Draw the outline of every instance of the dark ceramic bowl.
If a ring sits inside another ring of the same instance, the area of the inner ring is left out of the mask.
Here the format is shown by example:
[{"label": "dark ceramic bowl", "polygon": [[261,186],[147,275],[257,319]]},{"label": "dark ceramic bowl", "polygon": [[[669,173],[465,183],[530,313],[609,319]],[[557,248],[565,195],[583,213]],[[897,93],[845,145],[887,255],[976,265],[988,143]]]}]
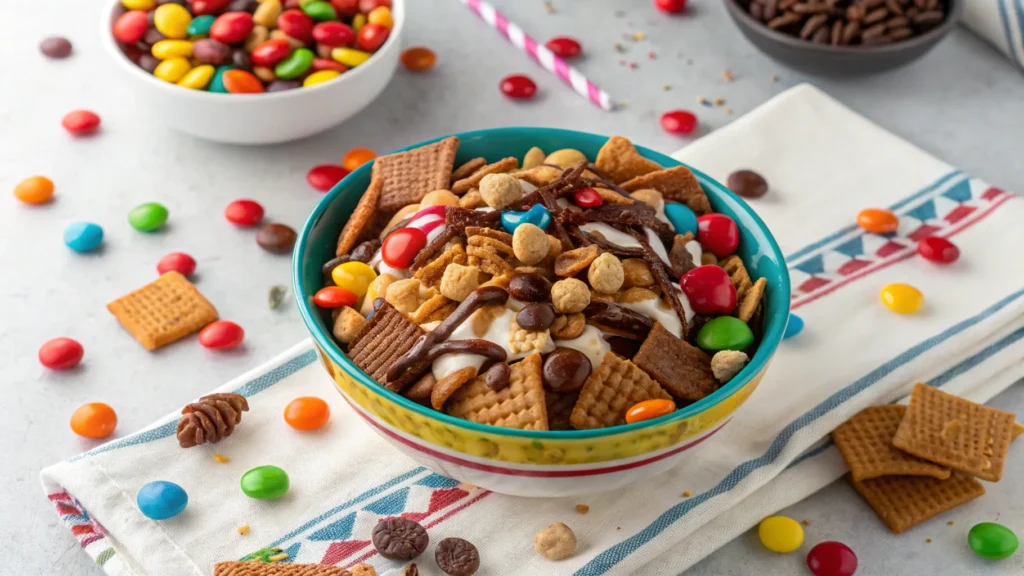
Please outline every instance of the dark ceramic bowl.
[{"label": "dark ceramic bowl", "polygon": [[737,0],[724,0],[728,12],[745,37],[770,58],[790,67],[811,74],[826,76],[853,76],[877,73],[903,66],[919,58],[929,51],[953,29],[960,19],[965,0],[946,0],[948,10],[946,19],[938,26],[922,35],[888,45],[870,46],[835,46],[818,44],[773,30],[751,16]]}]

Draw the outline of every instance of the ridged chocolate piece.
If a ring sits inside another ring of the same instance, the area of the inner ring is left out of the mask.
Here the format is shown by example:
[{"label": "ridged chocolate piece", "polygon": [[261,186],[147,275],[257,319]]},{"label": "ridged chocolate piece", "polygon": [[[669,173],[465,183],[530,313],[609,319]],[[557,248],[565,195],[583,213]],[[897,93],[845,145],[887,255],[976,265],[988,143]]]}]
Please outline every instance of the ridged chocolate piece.
[{"label": "ridged chocolate piece", "polygon": [[393,391],[400,392],[419,377],[419,371],[413,370],[406,371],[401,378],[389,383],[386,378],[387,371],[398,359],[411,350],[416,341],[427,332],[410,321],[406,315],[385,302],[354,340],[349,349],[348,357],[375,381]]}]

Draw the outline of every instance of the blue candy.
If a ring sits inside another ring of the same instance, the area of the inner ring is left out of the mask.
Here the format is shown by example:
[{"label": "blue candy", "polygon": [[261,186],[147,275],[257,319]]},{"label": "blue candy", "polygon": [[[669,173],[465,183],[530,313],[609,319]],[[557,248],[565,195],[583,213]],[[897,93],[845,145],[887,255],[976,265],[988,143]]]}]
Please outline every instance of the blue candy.
[{"label": "blue candy", "polygon": [[693,211],[687,206],[683,204],[672,202],[666,202],[664,210],[667,217],[674,229],[676,234],[685,234],[689,232],[696,236],[698,232],[698,224],[697,217]]},{"label": "blue candy", "polygon": [[804,329],[804,321],[798,316],[791,313],[789,317],[787,325],[784,331],[783,340],[788,339],[797,335]]},{"label": "blue candy", "polygon": [[547,229],[551,222],[551,216],[548,210],[542,205],[538,203],[533,205],[530,209],[524,212],[506,211],[501,214],[501,219],[502,225],[508,233],[513,233],[518,226],[523,223],[528,223],[533,224],[543,230]]},{"label": "blue candy", "polygon": [[183,488],[174,483],[166,481],[154,481],[143,486],[137,494],[137,504],[140,510],[146,517],[156,520],[163,520],[171,518],[181,513],[186,507],[188,500],[187,494]]},{"label": "blue candy", "polygon": [[88,252],[94,250],[99,247],[103,239],[103,230],[99,225],[86,222],[76,222],[67,226],[64,232],[64,242],[70,248],[78,252]]}]

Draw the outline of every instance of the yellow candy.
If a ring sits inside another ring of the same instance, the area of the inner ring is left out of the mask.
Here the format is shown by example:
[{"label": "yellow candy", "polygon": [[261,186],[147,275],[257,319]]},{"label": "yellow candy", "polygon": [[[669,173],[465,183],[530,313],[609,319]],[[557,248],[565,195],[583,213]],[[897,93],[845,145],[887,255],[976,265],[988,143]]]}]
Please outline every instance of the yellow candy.
[{"label": "yellow candy", "polygon": [[798,549],[803,544],[804,534],[802,526],[794,520],[783,516],[772,516],[763,520],[758,527],[758,534],[762,544],[768,549],[777,553],[789,553]]},{"label": "yellow candy", "polygon": [[177,4],[169,3],[157,7],[154,13],[154,18],[153,22],[156,29],[162,34],[168,38],[173,39],[183,39],[187,37],[187,30],[192,18],[190,12],[182,6]]},{"label": "yellow candy", "polygon": [[129,10],[142,10],[146,11],[151,10],[156,6],[156,0],[121,0],[122,5]]},{"label": "yellow candy", "polygon": [[366,52],[349,48],[334,48],[331,53],[331,57],[336,61],[350,68],[355,67],[367,61],[372,55]]},{"label": "yellow candy", "polygon": [[200,90],[205,89],[211,80],[215,72],[214,66],[210,65],[200,65],[188,71],[177,83],[178,85],[186,88]]},{"label": "yellow candy", "polygon": [[154,70],[153,74],[158,78],[167,82],[175,83],[182,79],[190,70],[191,66],[186,58],[182,57],[177,57],[162,61]]},{"label": "yellow candy", "polygon": [[902,314],[907,314],[915,312],[920,309],[924,302],[924,298],[921,292],[917,289],[907,284],[899,283],[893,283],[885,286],[880,292],[880,296],[884,304],[892,311]]},{"label": "yellow candy", "polygon": [[334,268],[332,272],[332,278],[337,286],[348,289],[361,298],[366,293],[369,286],[377,276],[376,272],[367,264],[356,261],[351,261],[342,264]]},{"label": "yellow candy", "polygon": [[352,27],[357,33],[368,21],[367,16],[361,13],[354,16],[352,22]]},{"label": "yellow candy", "polygon": [[391,11],[387,6],[380,6],[375,8],[368,14],[367,19],[368,23],[371,23],[383,26],[390,30],[393,26],[394,23]]},{"label": "yellow candy", "polygon": [[309,87],[337,78],[341,73],[335,70],[320,70],[308,76],[303,82],[303,87]]},{"label": "yellow candy", "polygon": [[155,43],[152,47],[151,51],[153,56],[161,60],[178,57],[191,57],[193,53],[193,46],[192,42],[185,40],[162,40]]}]

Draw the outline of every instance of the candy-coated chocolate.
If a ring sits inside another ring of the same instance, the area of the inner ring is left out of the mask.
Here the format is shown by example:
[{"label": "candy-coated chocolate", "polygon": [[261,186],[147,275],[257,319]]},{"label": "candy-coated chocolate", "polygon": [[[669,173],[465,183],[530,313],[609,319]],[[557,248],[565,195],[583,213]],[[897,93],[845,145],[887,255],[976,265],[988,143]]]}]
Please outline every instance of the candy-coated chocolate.
[{"label": "candy-coated chocolate", "polygon": [[1014,554],[1019,545],[1019,540],[1013,531],[1001,524],[989,522],[982,522],[972,527],[968,535],[968,542],[971,549],[978,555],[987,559],[997,560],[1004,559]]},{"label": "candy-coated chocolate", "polygon": [[77,341],[73,339],[64,337],[57,337],[46,342],[38,349],[38,358],[41,364],[45,367],[54,370],[64,370],[72,368],[80,362],[84,354],[84,350],[81,344]]},{"label": "candy-coated chocolate", "polygon": [[153,9],[156,5],[156,0],[121,0],[122,5],[129,10],[139,10],[148,11]]},{"label": "candy-coated chocolate", "polygon": [[505,211],[501,213],[501,220],[503,228],[509,233],[512,234],[518,226],[524,223],[532,224],[546,231],[551,222],[551,216],[549,211],[542,205],[538,203],[531,206],[531,208],[524,212],[510,211]]},{"label": "candy-coated chocolate", "polygon": [[212,15],[220,13],[226,9],[231,0],[191,0],[191,11],[195,16],[204,15]]},{"label": "candy-coated chocolate", "polygon": [[287,405],[284,411],[284,420],[292,427],[298,430],[308,431],[320,428],[326,424],[330,417],[330,409],[328,404],[320,398],[308,396],[296,398]]},{"label": "candy-coated chocolate", "polygon": [[107,404],[96,402],[85,404],[76,409],[71,418],[70,425],[72,429],[77,435],[89,438],[98,439],[105,438],[112,434],[117,424],[117,417],[115,411]]},{"label": "candy-coated chocolate", "polygon": [[627,410],[625,417],[627,424],[654,419],[670,413],[675,410],[675,402],[668,399],[657,398],[640,402],[634,405]]},{"label": "candy-coated chocolate", "polygon": [[811,549],[807,556],[806,561],[809,569],[814,576],[853,576],[858,566],[858,560],[856,555],[847,545],[834,541],[827,541],[818,544]]},{"label": "candy-coated chocolate", "polygon": [[304,13],[315,21],[328,21],[337,19],[337,14],[331,3],[320,0],[315,0],[301,4],[301,8]]},{"label": "candy-coated chocolate", "polygon": [[112,32],[116,40],[125,44],[132,44],[141,41],[147,30],[149,25],[147,12],[142,11],[130,11],[123,14],[116,19],[113,25]]},{"label": "candy-coated chocolate", "polygon": [[159,6],[155,9],[153,17],[153,25],[161,34],[168,38],[175,39],[182,39],[187,37],[189,33],[189,29],[192,19],[191,13],[184,7],[178,4],[168,3]]},{"label": "candy-coated chocolate", "polygon": [[587,187],[576,190],[573,194],[575,204],[583,208],[592,208],[600,206],[603,204],[603,200],[599,193],[593,188]]},{"label": "candy-coated chocolate", "polygon": [[172,58],[183,57],[187,58],[193,56],[193,42],[186,40],[174,40],[168,39],[156,42],[152,47],[151,52],[153,56],[162,60],[166,60]]},{"label": "candy-coated chocolate", "polygon": [[361,13],[354,16],[351,24],[353,29],[358,33],[360,29],[367,24],[368,20],[366,14]]},{"label": "candy-coated chocolate", "polygon": [[799,334],[804,329],[804,322],[801,317],[797,316],[796,314],[790,313],[783,337],[784,340],[791,338]]},{"label": "candy-coated chocolate", "polygon": [[368,23],[357,32],[356,44],[359,48],[368,52],[373,52],[380,48],[386,41],[390,33],[388,28],[378,24]]},{"label": "candy-coated chocolate", "polygon": [[390,8],[392,7],[392,0],[359,0],[359,11],[365,14],[372,12],[375,8],[383,6]]},{"label": "candy-coated chocolate", "polygon": [[157,272],[161,275],[173,270],[178,272],[184,276],[188,277],[196,270],[196,260],[186,253],[178,252],[173,252],[167,254],[160,259],[157,264]]},{"label": "candy-coated chocolate", "polygon": [[[353,148],[345,153],[342,159],[341,163],[344,168],[350,172],[354,171],[362,165],[376,158],[375,152],[367,148]],[[339,60],[336,56],[334,60]]]},{"label": "candy-coated chocolate", "polygon": [[223,81],[223,74],[228,71],[236,69],[232,66],[219,66],[211,80],[208,90],[215,93],[228,93]]},{"label": "candy-coated chocolate", "polygon": [[275,66],[274,71],[277,77],[284,79],[294,79],[303,75],[310,67],[315,56],[313,52],[305,48],[301,48],[296,50],[287,58]]},{"label": "candy-coated chocolate", "polygon": [[187,28],[187,36],[204,36],[208,35],[211,28],[216,19],[216,17],[212,15],[201,15],[193,18]]},{"label": "candy-coated chocolate", "polygon": [[100,117],[93,112],[86,110],[75,110],[65,115],[62,120],[62,126],[70,133],[77,136],[86,135],[93,133],[99,128],[101,121]]},{"label": "candy-coated chocolate", "polygon": [[557,56],[563,59],[572,59],[580,56],[582,52],[582,48],[580,44],[576,39],[567,36],[551,38],[545,45],[552,52]]},{"label": "candy-coated chocolate", "polygon": [[308,183],[314,188],[320,191],[328,191],[349,173],[349,172],[340,166],[328,164],[315,166],[308,171],[306,177]]},{"label": "candy-coated chocolate", "polygon": [[777,553],[789,553],[795,551],[802,545],[804,538],[804,532],[800,523],[790,518],[782,516],[771,516],[761,521],[758,528],[759,539],[766,548]]},{"label": "candy-coated chocolate", "polygon": [[359,0],[331,0],[332,5],[340,17],[351,17],[359,13]]},{"label": "candy-coated chocolate", "polygon": [[923,294],[917,289],[907,284],[901,283],[892,283],[883,287],[880,293],[880,297],[885,305],[892,311],[902,314],[907,314],[915,312],[920,309],[923,304],[924,300]]},{"label": "candy-coated chocolate", "polygon": [[[570,393],[579,391],[584,385],[592,371],[592,364],[587,356],[576,349],[564,347],[558,347],[548,355],[543,364],[542,371],[542,381],[546,389],[559,393]],[[539,310],[548,309],[553,317],[553,309],[549,303],[534,303],[523,308],[524,312],[532,306]]]},{"label": "candy-coated chocolate", "polygon": [[261,226],[257,233],[256,241],[260,247],[269,252],[279,254],[290,254],[298,234],[289,226],[279,223],[269,223]]},{"label": "candy-coated chocolate", "polygon": [[219,320],[209,324],[200,331],[198,339],[201,345],[210,349],[230,349],[235,347],[243,341],[244,337],[244,331],[242,327],[233,322],[225,320]]},{"label": "candy-coated chocolate", "polygon": [[23,202],[31,204],[42,204],[48,202],[52,198],[54,190],[54,184],[49,178],[42,176],[32,176],[20,182],[14,189],[14,195]]},{"label": "candy-coated chocolate", "polygon": [[385,6],[379,6],[371,10],[367,15],[367,21],[369,24],[373,24],[385,27],[389,30],[393,28],[394,22],[392,13],[389,7]]},{"label": "candy-coated chocolate", "polygon": [[664,131],[672,134],[683,135],[688,135],[693,133],[698,127],[698,122],[697,118],[693,113],[683,110],[675,110],[663,114],[660,119],[660,123]]},{"label": "candy-coated chocolate", "polygon": [[236,94],[245,94],[262,93],[264,89],[262,82],[253,74],[244,70],[238,69],[226,70],[222,75],[222,80],[225,88],[229,93]]},{"label": "candy-coated chocolate", "polygon": [[225,207],[224,215],[227,220],[239,226],[247,227],[256,225],[261,221],[264,215],[264,209],[258,202],[247,199],[241,199],[232,202]]},{"label": "candy-coated chocolate", "polygon": [[193,55],[195,62],[202,64],[223,65],[231,61],[233,52],[230,46],[216,40],[208,38],[204,38],[196,41],[193,45]]},{"label": "candy-coated chocolate", "polygon": [[315,58],[311,64],[310,71],[314,72],[327,71],[334,71],[338,73],[332,77],[337,77],[337,75],[348,70],[345,66],[331,59],[321,58]]},{"label": "candy-coated chocolate", "polygon": [[754,339],[753,333],[745,322],[733,316],[719,316],[707,322],[701,329],[697,337],[698,347],[708,351],[731,350],[742,351],[752,344]]},{"label": "candy-coated chocolate", "polygon": [[137,505],[144,516],[154,520],[164,520],[175,517],[186,508],[188,501],[187,492],[180,486],[170,481],[154,481],[142,486],[137,495]]},{"label": "candy-coated chocolate", "polygon": [[189,89],[202,90],[206,88],[212,79],[216,70],[211,64],[197,66],[186,73],[184,77],[177,82],[178,85]]},{"label": "candy-coated chocolate", "polygon": [[405,227],[391,232],[384,240],[381,247],[381,255],[384,262],[393,269],[406,269],[411,265],[416,256],[427,244],[426,234],[418,228]]},{"label": "candy-coated chocolate", "polygon": [[312,30],[312,36],[315,41],[322,45],[332,47],[338,47],[351,46],[355,41],[357,33],[344,23],[335,21],[317,23]]},{"label": "candy-coated chocolate", "polygon": [[278,29],[288,36],[296,39],[305,44],[312,38],[312,32],[314,25],[313,19],[308,16],[299,9],[289,9],[281,13],[277,20],[277,25]]},{"label": "candy-coated chocolate", "polygon": [[665,214],[674,229],[676,234],[684,235],[688,232],[696,236],[698,233],[698,220],[696,215],[689,207],[684,204],[673,202],[666,202],[664,208]]},{"label": "candy-coated chocolate", "polygon": [[957,246],[947,239],[942,237],[928,237],[920,240],[917,247],[918,253],[926,259],[933,262],[945,264],[954,262],[959,258],[960,252]]},{"label": "candy-coated chocolate", "polygon": [[39,45],[40,51],[49,58],[56,59],[61,59],[70,56],[73,48],[71,42],[65,38],[57,36],[45,38]]},{"label": "candy-coated chocolate", "polygon": [[713,253],[719,258],[727,257],[735,251],[739,243],[739,230],[734,220],[728,216],[718,213],[702,215],[698,219],[698,241],[704,249]]},{"label": "candy-coated chocolate", "polygon": [[688,0],[655,0],[654,2],[656,7],[660,10],[667,13],[677,13],[682,12],[685,8]]},{"label": "candy-coated chocolate", "polygon": [[164,60],[154,69],[153,75],[162,80],[171,83],[175,83],[182,79],[191,68],[188,58],[182,57],[177,57]]},{"label": "candy-coated chocolate", "polygon": [[401,61],[404,67],[409,70],[415,72],[423,71],[433,67],[436,61],[436,54],[430,49],[426,47],[418,46],[409,48],[402,52],[401,57]]},{"label": "candy-coated chocolate", "polygon": [[335,48],[331,51],[331,58],[340,63],[350,68],[354,68],[364,63],[371,57],[370,53],[350,48],[341,47]]},{"label": "candy-coated chocolate", "polygon": [[229,45],[240,43],[246,39],[253,30],[254,24],[251,13],[245,12],[227,12],[217,17],[210,29],[209,34],[210,38]]},{"label": "candy-coated chocolate", "polygon": [[290,483],[287,473],[277,466],[266,465],[254,468],[248,471],[241,477],[240,485],[244,494],[255,499],[275,499],[281,497],[288,491]]},{"label": "candy-coated chocolate", "polygon": [[857,224],[866,231],[878,234],[882,234],[896,232],[899,223],[898,216],[889,210],[874,208],[865,209],[858,213],[857,218]]},{"label": "candy-coated chocolate", "polygon": [[284,60],[291,54],[292,48],[291,44],[286,40],[278,38],[279,39],[269,39],[257,45],[249,55],[252,64],[259,66],[272,67]]},{"label": "candy-coated chocolate", "polygon": [[713,265],[703,265],[690,270],[680,278],[679,284],[687,298],[694,312],[701,314],[731,314],[735,308],[737,300],[736,290],[727,272],[719,266]]},{"label": "candy-coated chocolate", "polygon": [[366,293],[369,286],[377,276],[376,272],[367,264],[356,261],[351,261],[339,265],[332,270],[332,278],[336,286],[347,288],[361,297]]},{"label": "candy-coated chocolate", "polygon": [[354,293],[348,289],[337,286],[327,286],[317,291],[313,298],[314,303],[318,306],[322,308],[332,309],[347,306],[354,306],[358,301],[359,297]]},{"label": "candy-coated chocolate", "polygon": [[305,78],[303,82],[303,87],[308,87],[323,83],[334,79],[340,76],[341,72],[336,70],[320,70],[314,72]]},{"label": "candy-coated chocolate", "polygon": [[533,97],[536,93],[537,87],[534,81],[526,75],[508,75],[501,81],[499,86],[502,93],[510,98],[517,99],[528,99]]},{"label": "candy-coated chocolate", "polygon": [[137,206],[130,211],[128,217],[129,222],[132,227],[139,231],[146,232],[150,232],[161,228],[167,220],[169,213],[165,206],[155,202],[149,202]]},{"label": "candy-coated chocolate", "polygon": [[103,229],[97,224],[85,222],[77,222],[68,225],[65,229],[63,238],[66,245],[73,250],[79,252],[89,252],[98,248],[102,242],[103,238]]}]

